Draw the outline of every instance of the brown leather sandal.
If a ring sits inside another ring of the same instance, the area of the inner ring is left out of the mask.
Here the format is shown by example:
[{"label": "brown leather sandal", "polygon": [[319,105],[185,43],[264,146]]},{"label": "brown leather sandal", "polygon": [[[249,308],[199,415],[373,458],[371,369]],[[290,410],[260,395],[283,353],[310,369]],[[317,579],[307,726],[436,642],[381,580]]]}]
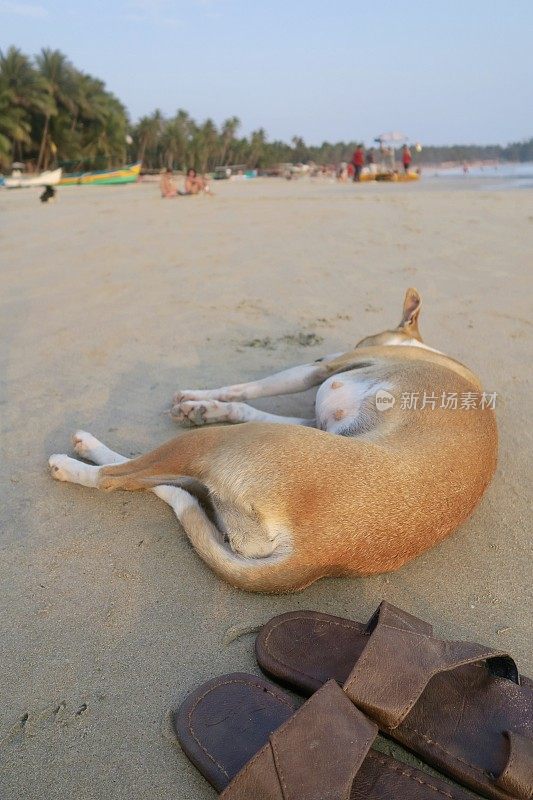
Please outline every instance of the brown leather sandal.
[{"label": "brown leather sandal", "polygon": [[329,681],[296,711],[290,697],[272,685],[253,675],[236,673],[217,678],[202,685],[187,698],[173,717],[179,743],[188,757],[225,800],[468,800],[471,796],[463,790],[369,749],[379,729],[357,709],[335,681]]},{"label": "brown leather sandal", "polygon": [[476,791],[496,800],[531,800],[533,796],[533,680],[519,676],[514,660],[506,654],[474,643],[446,641],[433,638],[432,626],[383,601],[367,626],[357,622],[311,611],[290,612],[273,618],[261,631],[256,641],[256,654],[259,665],[265,672],[302,693],[310,694],[332,678],[342,684],[346,693],[359,708],[378,724],[383,732],[414,752],[429,764]]}]

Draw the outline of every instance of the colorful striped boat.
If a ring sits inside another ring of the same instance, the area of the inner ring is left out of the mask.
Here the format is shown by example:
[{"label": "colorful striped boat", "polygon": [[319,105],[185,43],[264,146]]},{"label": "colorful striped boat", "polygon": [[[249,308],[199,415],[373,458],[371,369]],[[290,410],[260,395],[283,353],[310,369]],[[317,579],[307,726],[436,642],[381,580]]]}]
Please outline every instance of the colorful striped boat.
[{"label": "colorful striped boat", "polygon": [[100,185],[123,184],[136,182],[139,178],[141,167],[141,162],[136,162],[119,169],[74,173],[66,173],[59,182],[61,186],[70,185]]}]

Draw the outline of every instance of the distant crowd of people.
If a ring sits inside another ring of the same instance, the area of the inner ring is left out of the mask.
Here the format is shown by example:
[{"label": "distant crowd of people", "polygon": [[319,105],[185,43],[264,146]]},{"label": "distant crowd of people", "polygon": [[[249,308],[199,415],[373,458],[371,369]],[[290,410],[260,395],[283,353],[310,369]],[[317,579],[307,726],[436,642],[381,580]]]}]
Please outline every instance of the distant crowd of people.
[{"label": "distant crowd of people", "polygon": [[[363,170],[365,166],[370,174],[374,176],[378,173],[378,165],[376,159],[376,152],[373,147],[366,151],[362,145],[357,145],[350,162],[342,162],[339,167],[338,178],[342,181],[352,180],[356,182],[360,181]],[[405,175],[409,172],[412,162],[412,155],[408,145],[404,145],[402,149],[401,160]],[[394,160],[394,154],[392,149],[381,147],[380,152],[381,159],[388,166],[393,164]]]},{"label": "distant crowd of people", "polygon": [[[359,182],[366,167],[366,173],[374,177],[384,173],[389,174],[396,172],[394,151],[390,148],[381,145],[377,153],[375,147],[367,150],[361,144],[356,147],[350,162],[341,162],[337,169],[332,165],[323,165],[308,173],[312,176],[317,174],[337,176],[338,181],[344,182],[351,180]],[[161,197],[167,199],[189,195],[212,194],[207,177],[199,175],[193,167],[187,169],[182,188],[178,188],[172,168],[166,168],[161,174],[160,183]],[[407,144],[402,147],[401,161],[405,175],[409,173],[413,159],[409,148]],[[289,179],[294,176],[291,170],[283,174]],[[244,171],[240,170],[241,176]]]},{"label": "distant crowd of people", "polygon": [[194,168],[188,168],[184,182],[183,189],[179,189],[175,181],[172,169],[168,168],[162,173],[160,182],[161,196],[166,199],[170,199],[178,196],[197,195],[202,193],[211,194],[209,183],[206,177],[199,176]]}]

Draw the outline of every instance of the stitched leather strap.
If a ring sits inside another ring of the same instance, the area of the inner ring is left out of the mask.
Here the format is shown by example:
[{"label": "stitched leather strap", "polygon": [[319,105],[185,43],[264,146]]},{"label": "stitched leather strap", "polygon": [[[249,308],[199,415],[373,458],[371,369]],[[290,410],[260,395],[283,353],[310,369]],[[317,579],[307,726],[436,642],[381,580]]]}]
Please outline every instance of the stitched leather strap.
[{"label": "stitched leather strap", "polygon": [[509,755],[505,768],[495,781],[496,785],[519,800],[531,800],[533,796],[533,740],[513,732],[504,732],[509,742]]},{"label": "stitched leather strap", "polygon": [[475,643],[446,641],[433,638],[431,626],[426,623],[383,601],[378,610],[369,623],[367,629],[369,636],[368,642],[344,685],[344,689],[353,702],[386,730],[393,730],[405,719],[434,675],[466,664],[486,661],[491,672],[519,683],[519,674],[515,663],[508,654]]},{"label": "stitched leather strap", "polygon": [[327,683],[306,702],[291,719],[272,734],[268,743],[238,774],[221,795],[222,800],[313,800],[349,800],[353,781],[377,734],[377,726],[365,717],[350,701],[334,680]]}]

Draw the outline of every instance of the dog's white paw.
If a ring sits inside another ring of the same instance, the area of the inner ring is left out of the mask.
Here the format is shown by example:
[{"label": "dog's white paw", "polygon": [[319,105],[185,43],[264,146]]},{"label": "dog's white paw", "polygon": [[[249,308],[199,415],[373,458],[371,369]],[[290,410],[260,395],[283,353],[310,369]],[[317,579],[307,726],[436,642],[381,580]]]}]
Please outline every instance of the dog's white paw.
[{"label": "dog's white paw", "polygon": [[182,421],[186,421],[193,425],[198,426],[204,425],[206,421],[206,412],[207,410],[205,401],[184,401],[179,404],[179,419]]},{"label": "dog's white paw", "polygon": [[101,446],[101,442],[88,432],[79,429],[73,436],[73,448],[77,455],[88,460],[93,460],[92,456],[96,454]]},{"label": "dog's white paw", "polygon": [[[195,422],[195,416],[201,419],[201,406],[204,404],[200,401],[187,401],[183,400],[171,407],[171,415],[174,420],[181,423],[188,422],[191,424],[202,424],[201,420],[200,423]],[[195,406],[199,406],[196,414],[191,415],[191,411]]]},{"label": "dog's white paw", "polygon": [[178,405],[185,401],[216,399],[218,398],[218,390],[180,390],[173,396],[173,404]]},{"label": "dog's white paw", "polygon": [[214,400],[192,400],[190,401],[183,401],[172,409],[172,414],[175,419],[182,422],[186,421],[196,426],[200,426],[207,423],[227,421],[230,419],[230,408],[228,404]]},{"label": "dog's white paw", "polygon": [[53,478],[60,481],[69,481],[72,479],[71,472],[68,467],[69,463],[72,459],[66,454],[55,454],[50,457],[48,461],[51,473]]},{"label": "dog's white paw", "polygon": [[49,464],[52,475],[57,480],[70,482],[93,488],[97,486],[100,467],[87,464],[76,459],[72,458],[65,454],[53,454],[49,460]]}]

